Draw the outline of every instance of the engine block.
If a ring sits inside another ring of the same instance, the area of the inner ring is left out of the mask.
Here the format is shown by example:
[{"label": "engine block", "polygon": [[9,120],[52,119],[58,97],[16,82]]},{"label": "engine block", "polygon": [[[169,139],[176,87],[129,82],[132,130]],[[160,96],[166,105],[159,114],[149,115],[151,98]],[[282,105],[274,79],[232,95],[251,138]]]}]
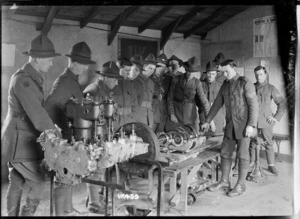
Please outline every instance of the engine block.
[{"label": "engine block", "polygon": [[148,151],[148,143],[143,142],[142,139],[135,135],[134,132],[129,136],[124,135],[118,139],[116,139],[111,142],[102,142],[100,141],[96,143],[87,145],[81,141],[77,141],[72,143],[69,143],[65,140],[58,137],[54,134],[54,130],[45,130],[40,136],[38,140],[42,146],[44,151],[44,156],[45,162],[49,169],[55,171],[57,180],[62,183],[67,184],[72,184],[74,185],[80,183],[80,178],[87,176],[99,169],[107,168],[112,166],[116,163],[126,161],[135,156],[149,152]]}]

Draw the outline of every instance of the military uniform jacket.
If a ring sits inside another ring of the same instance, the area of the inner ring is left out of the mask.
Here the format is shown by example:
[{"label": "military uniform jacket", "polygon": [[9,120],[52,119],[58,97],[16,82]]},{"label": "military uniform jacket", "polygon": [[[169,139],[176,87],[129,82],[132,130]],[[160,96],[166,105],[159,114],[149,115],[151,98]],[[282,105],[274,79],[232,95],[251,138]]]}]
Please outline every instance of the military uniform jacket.
[{"label": "military uniform jacket", "polygon": [[66,108],[66,104],[71,97],[78,99],[80,102],[83,98],[83,94],[80,85],[78,81],[78,77],[68,68],[54,81],[52,88],[48,97],[45,103],[45,107],[50,116],[53,120],[62,130],[62,136],[66,139],[71,140],[72,130],[68,125],[68,119],[65,113]]},{"label": "military uniform jacket", "polygon": [[[222,83],[216,80],[210,83],[206,80],[201,82],[203,87],[204,93],[208,100],[210,107],[211,107],[217,96],[220,89],[222,85]],[[222,132],[224,120],[225,120],[225,107],[222,107],[217,114],[213,120],[214,120],[215,124],[217,129],[216,132]],[[205,121],[205,117],[203,109],[199,109],[200,114],[200,118],[201,122],[204,122]]]},{"label": "military uniform jacket", "polygon": [[160,123],[162,119],[166,119],[167,115],[167,96],[172,79],[171,75],[165,74],[161,74],[163,75],[157,76],[154,72],[154,74],[150,76],[154,83],[154,88],[152,104],[153,111],[154,117],[154,123]]},{"label": "military uniform jacket", "polygon": [[136,110],[137,114],[138,114],[137,117],[138,121],[148,125],[152,127],[154,119],[153,116],[152,101],[154,90],[154,83],[152,79],[145,77],[141,72],[136,79],[134,79],[135,86],[136,86],[138,102],[138,106]]},{"label": "military uniform jacket", "polygon": [[20,162],[44,159],[44,155],[40,144],[36,142],[37,138],[39,137],[40,133],[47,129],[55,129],[54,124],[43,106],[44,102],[43,80],[40,74],[33,68],[31,64],[27,63],[13,75],[10,81],[8,93],[8,110],[7,115],[2,127],[1,139],[2,143],[2,159],[13,162]]},{"label": "military uniform jacket", "polygon": [[133,115],[135,114],[134,109],[137,104],[137,95],[132,81],[123,79],[118,81],[118,85],[113,88],[114,89],[109,89],[106,85],[102,80],[98,79],[97,81],[87,86],[83,93],[89,93],[95,96],[104,98],[106,97],[111,98],[114,100],[116,108],[116,112],[114,124],[114,129],[117,130],[121,126],[127,123],[133,122],[137,122]]},{"label": "military uniform jacket", "polygon": [[[273,127],[273,125],[268,123],[266,119],[268,116],[275,116],[274,117],[278,122],[281,119],[285,111],[286,107],[285,101],[278,91],[274,86],[270,84],[265,81],[264,83],[257,83],[259,82],[254,83],[257,95],[259,106],[258,123],[257,127],[260,128],[269,128]],[[271,106],[272,98],[273,100],[277,106],[277,110],[275,114],[273,115],[272,108],[271,110]]]},{"label": "military uniform jacket", "polygon": [[[195,99],[195,94],[198,97],[203,108],[204,108],[205,114],[207,114],[209,110],[209,104],[207,99],[205,96],[201,83],[198,79],[194,78],[187,80],[185,74],[173,78],[170,88],[168,96],[168,104],[169,114],[175,114],[179,122],[185,124],[195,124],[196,119],[197,117],[197,113]],[[199,108],[202,106],[198,106]]]},{"label": "military uniform jacket", "polygon": [[226,115],[226,125],[224,133],[225,136],[231,139],[240,139],[245,137],[245,130],[246,126],[251,126],[256,127],[257,123],[258,115],[258,105],[257,98],[254,85],[246,77],[242,77],[237,74],[237,75],[230,80],[224,81],[206,119],[209,124],[215,116],[223,105],[225,103]]}]

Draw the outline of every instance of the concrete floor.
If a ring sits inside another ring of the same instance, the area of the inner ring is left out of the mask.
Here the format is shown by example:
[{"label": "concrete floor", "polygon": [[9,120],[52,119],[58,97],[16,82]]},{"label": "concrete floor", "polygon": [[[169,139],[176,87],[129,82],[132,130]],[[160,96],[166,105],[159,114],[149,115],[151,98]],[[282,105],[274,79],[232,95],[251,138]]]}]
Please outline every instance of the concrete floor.
[{"label": "concrete floor", "polygon": [[[276,166],[279,171],[279,176],[276,176],[268,172],[265,167],[267,166],[266,161],[262,156],[262,166],[268,178],[262,183],[247,182],[247,188],[244,195],[235,197],[229,197],[222,191],[211,192],[207,191],[203,192],[198,198],[197,202],[192,205],[188,206],[187,215],[192,216],[268,216],[278,215],[285,216],[289,216],[293,215],[293,163],[286,157],[282,156],[284,162],[276,163]],[[151,215],[156,216],[155,203],[151,203],[141,196],[140,199],[130,201],[122,199],[116,199],[116,215],[122,216],[126,215],[124,209],[123,205],[134,205],[138,208],[148,208],[152,209]],[[87,192],[85,183],[74,188],[73,204],[75,208],[81,211],[86,211],[85,205]],[[43,194],[43,200],[37,209],[36,216],[49,216],[50,203],[49,198],[49,189]],[[165,207],[160,215],[165,216],[182,216],[183,214],[175,208],[171,208],[167,203],[168,197],[168,188],[166,188],[165,197]],[[147,192],[147,180],[135,177],[134,177],[130,184],[135,188],[137,188],[141,191]],[[6,206],[5,197],[7,188],[7,184],[2,184],[1,191],[1,216],[6,216]],[[88,216],[100,216],[95,214],[88,214]],[[233,179],[233,186],[236,181],[236,176]]]}]

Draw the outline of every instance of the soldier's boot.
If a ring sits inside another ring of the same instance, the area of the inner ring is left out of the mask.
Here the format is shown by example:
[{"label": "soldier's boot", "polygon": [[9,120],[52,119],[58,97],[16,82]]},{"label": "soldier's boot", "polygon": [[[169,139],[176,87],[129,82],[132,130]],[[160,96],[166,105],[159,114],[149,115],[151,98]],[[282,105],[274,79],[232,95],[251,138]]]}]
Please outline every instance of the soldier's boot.
[{"label": "soldier's boot", "polygon": [[64,216],[65,214],[65,205],[67,198],[67,187],[65,186],[58,186],[54,188],[54,202],[55,216]]},{"label": "soldier's boot", "polygon": [[265,152],[266,150],[266,155],[268,166],[268,171],[276,175],[278,175],[279,174],[277,169],[276,169],[274,165],[275,163],[275,155],[273,147],[273,145],[270,145],[268,144],[264,147],[266,148]]},{"label": "soldier's boot", "polygon": [[96,214],[105,214],[105,200],[104,195],[101,194],[105,192],[104,191],[103,187],[96,185],[91,184],[87,184],[87,185],[89,197],[88,207],[87,205],[88,212]]},{"label": "soldier's boot", "polygon": [[19,187],[12,186],[10,182],[8,187],[7,194],[7,216],[19,216],[20,206],[22,194],[22,189],[23,188]]},{"label": "soldier's boot", "polygon": [[24,183],[24,179],[20,173],[16,170],[15,169],[10,167],[9,170],[9,184],[8,186],[6,199],[7,203],[7,215],[10,216],[19,216],[21,202],[22,192],[22,188]]},{"label": "soldier's boot", "polygon": [[251,171],[254,166],[256,158],[256,147],[260,147],[254,144],[256,143],[252,142],[250,143],[249,152],[250,158],[250,162],[249,167]]},{"label": "soldier's boot", "polygon": [[26,202],[24,206],[23,204],[21,211],[20,216],[34,216],[35,213],[38,206],[40,202],[40,199],[36,199],[26,198]]},{"label": "soldier's boot", "polygon": [[232,163],[232,159],[230,158],[226,158],[222,157],[221,160],[221,166],[222,176],[220,181],[214,184],[207,189],[210,191],[214,191],[224,188],[222,189],[228,190],[230,189],[229,176]]},{"label": "soldier's boot", "polygon": [[231,197],[241,195],[246,191],[245,181],[247,176],[249,164],[249,161],[244,159],[239,159],[239,168],[238,166],[239,175],[238,180],[235,186],[227,195]]}]

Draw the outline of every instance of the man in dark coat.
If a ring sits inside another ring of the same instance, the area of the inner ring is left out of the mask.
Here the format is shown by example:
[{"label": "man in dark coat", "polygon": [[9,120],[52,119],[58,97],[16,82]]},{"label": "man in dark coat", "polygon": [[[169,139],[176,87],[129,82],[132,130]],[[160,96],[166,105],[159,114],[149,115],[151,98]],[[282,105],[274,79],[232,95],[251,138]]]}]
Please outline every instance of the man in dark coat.
[{"label": "man in dark coat", "polygon": [[22,207],[20,216],[33,216],[38,206],[45,188],[45,176],[42,167],[42,160],[44,156],[41,145],[35,141],[43,131],[50,129],[56,129],[55,125],[52,121],[47,112],[43,107],[44,97],[42,72],[47,72],[53,63],[53,57],[61,55],[56,53],[52,42],[44,35],[40,35],[31,42],[31,48],[24,54],[29,56],[29,61],[11,77],[8,94],[8,110],[6,118],[1,129],[2,153],[1,157],[2,161],[8,162],[9,170],[9,183],[7,193],[7,210],[8,216],[19,216],[20,205],[22,194],[22,186],[26,183],[29,187],[29,191],[26,197],[26,203]]},{"label": "man in dark coat", "polygon": [[[268,170],[272,173],[277,175],[278,172],[274,165],[275,163],[275,156],[273,146],[273,127],[276,122],[280,121],[286,109],[286,105],[285,101],[276,88],[272,85],[268,83],[268,73],[265,67],[261,66],[257,66],[254,70],[255,75],[257,82],[254,84],[255,86],[258,99],[259,107],[258,122],[257,126],[258,130],[258,136],[262,138],[265,143],[263,145],[265,148],[268,166]],[[250,145],[250,166],[254,166],[255,156],[255,141],[252,141]],[[271,108],[272,98],[276,105],[277,105],[277,109],[274,115]]]},{"label": "man in dark coat", "polygon": [[[114,130],[117,130],[118,128],[126,123],[133,122],[135,121],[132,114],[131,107],[131,101],[125,101],[130,99],[129,93],[123,94],[119,82],[124,79],[119,73],[119,69],[114,61],[110,61],[103,64],[103,68],[102,72],[99,71],[95,72],[103,77],[103,82],[102,80],[94,82],[86,87],[83,93],[90,93],[93,97],[104,98],[112,98],[114,102],[115,116],[115,121],[113,122]],[[105,204],[104,187],[92,184],[87,184],[88,193],[89,195],[88,210],[90,213],[103,214],[105,213]],[[98,169],[96,173],[92,177],[96,180],[100,180],[105,181],[105,169]]]},{"label": "man in dark coat", "polygon": [[221,164],[222,176],[220,181],[210,187],[209,190],[212,191],[223,188],[230,189],[229,181],[229,177],[232,161],[232,156],[235,149],[235,145],[237,145],[237,156],[239,160],[239,164],[238,168],[239,174],[238,180],[234,188],[226,194],[231,197],[243,194],[246,190],[245,181],[247,175],[249,164],[249,149],[250,137],[254,137],[255,134],[258,116],[258,103],[254,85],[245,77],[239,75],[236,71],[236,66],[233,60],[226,60],[222,63],[221,63],[224,73],[227,79],[223,84],[207,116],[206,121],[201,127],[204,130],[208,128],[209,124],[224,104],[226,109],[226,125],[224,133],[224,138],[221,147]]},{"label": "man in dark coat", "polygon": [[155,133],[164,131],[166,122],[168,118],[167,101],[167,96],[172,79],[172,78],[173,77],[168,74],[169,69],[166,66],[167,62],[167,58],[165,54],[163,53],[157,57],[156,64],[156,68],[155,73],[150,77],[153,81],[155,86],[153,96],[152,105],[154,117],[154,121],[153,130]]},{"label": "man in dark coat", "polygon": [[[215,100],[220,89],[222,85],[222,83],[216,80],[216,77],[218,73],[218,69],[216,64],[213,62],[209,62],[209,63],[206,67],[206,71],[207,77],[205,81],[202,81],[202,86],[205,94],[209,102],[210,106],[212,106],[212,105]],[[215,131],[219,133],[222,132],[225,125],[225,107],[222,107],[222,108],[217,114],[213,120],[215,125]],[[204,113],[202,109],[199,109],[200,113],[200,121],[203,123],[205,121],[205,117]]]},{"label": "man in dark coat", "polygon": [[[52,119],[62,128],[62,132],[63,138],[68,139],[70,142],[72,139],[72,134],[71,127],[68,126],[68,119],[65,113],[66,104],[71,97],[75,98],[81,101],[83,97],[83,93],[78,80],[78,77],[83,74],[86,74],[90,63],[91,64],[95,63],[91,58],[91,51],[88,45],[84,42],[79,42],[72,47],[71,53],[66,55],[70,58],[68,58],[68,66],[62,74],[54,81],[52,89],[45,103],[45,107],[49,114]],[[56,216],[70,215],[74,214],[75,210],[72,205],[72,186],[63,185],[61,186],[58,179],[56,179],[56,184],[54,190],[55,212]]]},{"label": "man in dark coat", "polygon": [[153,54],[149,54],[145,59],[145,60],[140,59],[136,56],[132,58],[133,67],[143,66],[138,75],[134,80],[135,80],[136,89],[137,91],[138,103],[137,117],[138,121],[143,123],[147,125],[151,128],[153,127],[154,118],[153,117],[152,100],[154,89],[154,82],[149,77],[154,73],[156,66],[156,62],[155,58]]},{"label": "man in dark coat", "polygon": [[[224,57],[223,53],[219,52],[216,56],[212,62],[215,64],[218,69],[217,75],[216,77],[216,81],[220,82],[222,84],[226,78],[222,70],[222,66],[219,64],[225,61],[225,55]],[[201,81],[205,81],[207,78],[207,73],[205,72],[203,72],[200,79]],[[212,63],[208,62],[206,68]]]},{"label": "man in dark coat", "polygon": [[193,126],[199,132],[199,118],[197,112],[195,100],[195,94],[199,99],[201,104],[198,108],[202,107],[204,110],[206,116],[209,110],[209,104],[207,98],[206,98],[200,81],[193,76],[200,73],[200,66],[196,57],[191,57],[188,61],[184,63],[186,71],[186,73],[175,77],[172,80],[168,96],[168,106],[170,118],[171,122],[175,123],[174,128],[176,128],[176,126],[189,125]]}]

